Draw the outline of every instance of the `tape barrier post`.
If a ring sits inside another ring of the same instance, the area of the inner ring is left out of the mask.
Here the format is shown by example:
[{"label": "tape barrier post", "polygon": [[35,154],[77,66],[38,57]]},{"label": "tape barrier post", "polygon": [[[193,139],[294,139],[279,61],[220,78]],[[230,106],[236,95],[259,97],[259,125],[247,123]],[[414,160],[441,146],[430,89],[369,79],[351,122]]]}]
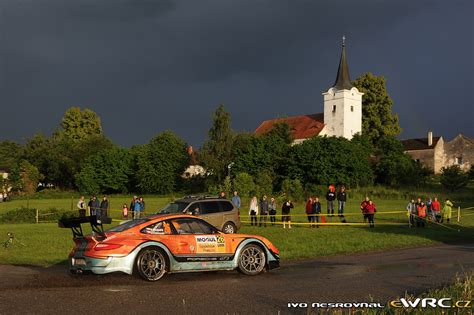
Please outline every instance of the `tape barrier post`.
[{"label": "tape barrier post", "polygon": [[461,209],[460,206],[458,206],[457,219],[458,224],[460,221],[460,213]]},{"label": "tape barrier post", "polygon": [[38,225],[39,222],[39,211],[37,208],[36,211],[35,220]]}]

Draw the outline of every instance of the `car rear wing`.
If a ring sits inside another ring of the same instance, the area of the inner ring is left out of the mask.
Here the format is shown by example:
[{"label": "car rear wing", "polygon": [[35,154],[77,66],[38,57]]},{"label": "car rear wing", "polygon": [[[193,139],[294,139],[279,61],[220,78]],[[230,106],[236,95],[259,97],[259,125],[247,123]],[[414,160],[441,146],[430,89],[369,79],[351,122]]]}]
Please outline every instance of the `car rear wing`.
[{"label": "car rear wing", "polygon": [[61,228],[71,228],[74,238],[79,237],[84,237],[82,229],[81,224],[86,223],[90,223],[91,227],[93,231],[101,236],[105,236],[104,230],[103,228],[103,224],[111,224],[112,220],[110,217],[100,218],[94,215],[95,216],[77,217],[61,219],[58,222],[58,226]]}]

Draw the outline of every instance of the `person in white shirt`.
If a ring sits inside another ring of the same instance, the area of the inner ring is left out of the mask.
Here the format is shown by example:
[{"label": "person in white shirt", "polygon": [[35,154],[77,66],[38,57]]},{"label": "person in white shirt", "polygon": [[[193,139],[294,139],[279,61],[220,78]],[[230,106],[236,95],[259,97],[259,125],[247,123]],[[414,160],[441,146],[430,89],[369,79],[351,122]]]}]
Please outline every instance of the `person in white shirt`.
[{"label": "person in white shirt", "polygon": [[257,217],[259,212],[258,201],[256,196],[254,196],[251,200],[249,209],[249,213],[251,220],[251,224],[253,227],[253,225],[257,226]]}]

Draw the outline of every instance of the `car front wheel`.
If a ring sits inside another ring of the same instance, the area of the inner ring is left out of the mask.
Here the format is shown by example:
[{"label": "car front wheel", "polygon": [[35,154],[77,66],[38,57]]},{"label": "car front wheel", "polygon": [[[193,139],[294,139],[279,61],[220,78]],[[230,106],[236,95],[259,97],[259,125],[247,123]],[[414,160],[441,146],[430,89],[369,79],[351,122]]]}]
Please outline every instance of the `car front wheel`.
[{"label": "car front wheel", "polygon": [[265,254],[261,247],[255,244],[245,245],[240,254],[238,265],[239,270],[243,273],[251,276],[256,275],[260,273],[264,270],[266,263],[266,259]]},{"label": "car front wheel", "polygon": [[167,262],[165,255],[162,250],[154,247],[144,248],[138,255],[137,260],[137,270],[140,276],[144,279],[148,281],[156,281],[162,278],[166,272]]}]

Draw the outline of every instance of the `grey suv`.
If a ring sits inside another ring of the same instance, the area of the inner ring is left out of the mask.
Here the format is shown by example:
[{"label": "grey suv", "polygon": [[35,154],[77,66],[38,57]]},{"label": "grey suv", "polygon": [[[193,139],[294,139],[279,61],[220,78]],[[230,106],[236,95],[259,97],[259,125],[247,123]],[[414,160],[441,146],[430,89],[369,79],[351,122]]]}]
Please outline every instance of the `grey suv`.
[{"label": "grey suv", "polygon": [[215,197],[203,196],[188,196],[168,204],[158,213],[162,214],[175,213],[182,213],[195,215],[205,220],[220,230],[227,234],[232,234],[237,232],[241,225],[239,211],[231,201]]}]

